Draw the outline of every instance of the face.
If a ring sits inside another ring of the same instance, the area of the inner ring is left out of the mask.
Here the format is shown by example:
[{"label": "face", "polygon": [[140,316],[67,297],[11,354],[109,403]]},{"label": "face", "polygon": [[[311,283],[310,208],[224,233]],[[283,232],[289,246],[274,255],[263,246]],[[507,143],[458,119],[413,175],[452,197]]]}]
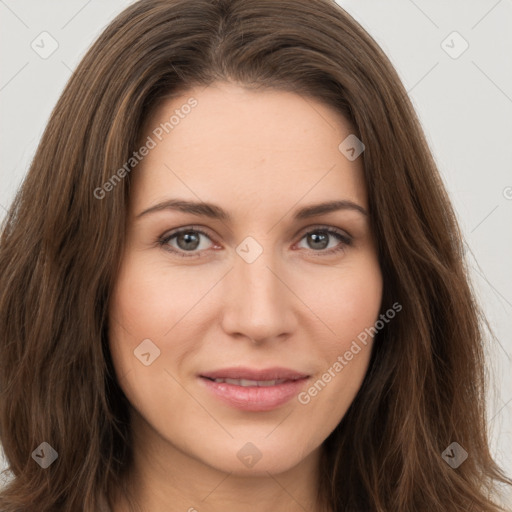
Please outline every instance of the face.
[{"label": "face", "polygon": [[[194,89],[161,105],[146,125],[143,141],[149,149],[133,171],[125,251],[110,306],[110,349],[120,385],[132,405],[133,429],[158,448],[163,457],[179,457],[229,473],[260,474],[286,471],[318,452],[321,444],[341,420],[361,385],[369,363],[372,338],[361,344],[357,337],[378,320],[382,291],[382,278],[369,222],[362,158],[348,159],[337,146],[353,131],[341,115],[319,102],[284,91],[251,91],[226,83],[216,83],[204,89]],[[337,209],[311,209],[314,204],[339,202]]]}]

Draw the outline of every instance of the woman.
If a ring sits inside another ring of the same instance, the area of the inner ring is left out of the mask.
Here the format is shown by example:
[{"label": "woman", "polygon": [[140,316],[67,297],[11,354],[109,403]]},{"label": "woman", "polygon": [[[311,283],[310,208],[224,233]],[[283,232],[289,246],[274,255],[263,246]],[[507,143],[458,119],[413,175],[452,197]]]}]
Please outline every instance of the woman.
[{"label": "woman", "polygon": [[486,436],[482,322],[468,282],[459,228],[413,108],[390,62],[369,35],[336,4],[327,0],[180,0],[142,0],[125,9],[105,30],[78,67],[55,108],[26,179],[9,212],[3,231],[0,251],[1,439],[13,478],[0,495],[2,511],[186,510],[367,511],[500,511],[494,484],[512,484],[491,458]]}]

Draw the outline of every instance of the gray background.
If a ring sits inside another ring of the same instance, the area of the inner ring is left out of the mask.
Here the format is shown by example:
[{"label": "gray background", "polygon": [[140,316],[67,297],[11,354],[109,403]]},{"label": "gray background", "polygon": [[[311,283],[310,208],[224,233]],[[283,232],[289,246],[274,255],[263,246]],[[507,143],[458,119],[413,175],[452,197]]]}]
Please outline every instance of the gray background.
[{"label": "gray background", "polygon": [[[367,29],[388,55],[398,71],[412,99],[453,202],[466,240],[474,284],[498,340],[489,345],[489,373],[494,384],[489,391],[488,415],[492,449],[499,463],[512,475],[512,286],[512,124],[512,0],[447,1],[433,0],[338,0],[340,4]],[[0,104],[1,114],[0,219],[27,170],[50,113],[72,72],[90,45],[114,16],[132,2],[127,0],[44,0],[0,0]],[[53,43],[59,45],[52,55],[42,58],[30,45],[39,45],[38,52],[49,51]],[[44,30],[52,36],[39,36]]]}]

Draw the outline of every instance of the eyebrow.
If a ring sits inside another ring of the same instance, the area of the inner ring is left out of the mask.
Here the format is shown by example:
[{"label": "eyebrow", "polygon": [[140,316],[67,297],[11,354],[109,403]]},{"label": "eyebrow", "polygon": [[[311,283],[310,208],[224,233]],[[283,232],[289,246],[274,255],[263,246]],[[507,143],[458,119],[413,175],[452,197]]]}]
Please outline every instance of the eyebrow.
[{"label": "eyebrow", "polygon": [[[152,206],[144,210],[135,217],[138,218],[148,214],[158,212],[164,210],[173,210],[230,222],[232,219],[231,215],[220,207],[211,203],[190,201],[179,199],[169,199]],[[355,211],[365,216],[369,216],[367,210],[358,204],[348,200],[337,200],[327,202],[309,205],[296,211],[294,215],[294,220],[301,220],[341,210],[346,210]]]}]

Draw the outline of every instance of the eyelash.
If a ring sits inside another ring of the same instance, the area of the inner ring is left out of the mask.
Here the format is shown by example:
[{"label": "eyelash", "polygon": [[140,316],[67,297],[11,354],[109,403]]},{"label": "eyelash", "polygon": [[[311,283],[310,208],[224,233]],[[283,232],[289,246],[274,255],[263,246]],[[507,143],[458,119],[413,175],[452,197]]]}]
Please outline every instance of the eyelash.
[{"label": "eyelash", "polygon": [[[352,245],[352,239],[341,231],[327,226],[316,226],[315,228],[303,234],[300,239],[301,241],[307,235],[318,232],[326,233],[337,238],[341,243],[335,247],[328,250],[320,250],[316,251],[312,250],[313,253],[319,253],[315,256],[322,256],[331,255],[342,251],[348,246]],[[168,234],[159,237],[157,241],[158,245],[168,251],[181,257],[185,257],[197,258],[203,256],[199,253],[195,252],[188,254],[184,251],[174,249],[167,245],[169,241],[183,233],[192,232],[202,234],[211,240],[211,237],[206,232],[199,228],[192,226],[184,228],[181,228]]]}]

